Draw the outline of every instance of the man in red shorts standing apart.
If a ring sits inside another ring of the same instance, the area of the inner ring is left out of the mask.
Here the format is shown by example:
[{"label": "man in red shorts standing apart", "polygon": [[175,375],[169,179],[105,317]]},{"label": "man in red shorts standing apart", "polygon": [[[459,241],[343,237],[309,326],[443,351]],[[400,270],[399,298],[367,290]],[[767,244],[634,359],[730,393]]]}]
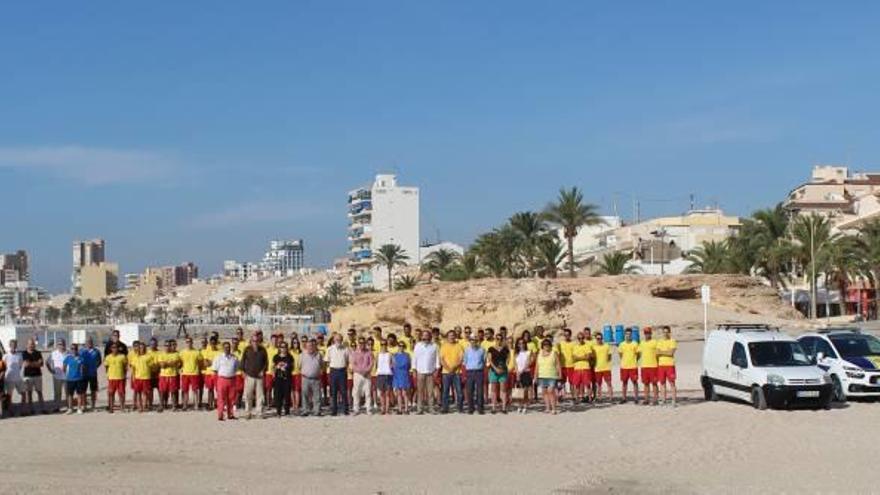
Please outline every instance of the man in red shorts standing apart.
[{"label": "man in red shorts standing apart", "polygon": [[595,336],[595,341],[591,346],[594,364],[593,371],[593,380],[596,385],[597,399],[603,399],[602,386],[603,382],[606,386],[607,392],[609,402],[613,400],[613,389],[611,376],[612,356],[611,346],[603,342],[602,334],[597,332]]},{"label": "man in red shorts standing apart", "polygon": [[627,396],[628,382],[633,384],[635,402],[638,403],[638,353],[639,345],[632,340],[632,330],[628,327],[624,333],[624,341],[618,345],[618,353],[620,357],[620,378],[622,382],[622,403],[627,403]]},{"label": "man in red shorts standing apart", "polygon": [[[652,338],[652,330],[649,326],[644,329],[644,339],[638,344],[638,349],[641,367],[641,378],[645,388],[645,392],[644,405],[652,404],[657,405],[659,399],[658,376],[658,366],[657,341]],[[653,401],[651,397],[653,391]]]},{"label": "man in red shorts standing apart", "polygon": [[671,328],[668,326],[662,326],[663,337],[657,341],[658,367],[658,380],[662,387],[664,404],[668,402],[667,389],[667,382],[671,389],[672,395],[672,406],[676,407],[677,396],[675,360],[674,356],[677,348],[677,341],[671,338]]}]

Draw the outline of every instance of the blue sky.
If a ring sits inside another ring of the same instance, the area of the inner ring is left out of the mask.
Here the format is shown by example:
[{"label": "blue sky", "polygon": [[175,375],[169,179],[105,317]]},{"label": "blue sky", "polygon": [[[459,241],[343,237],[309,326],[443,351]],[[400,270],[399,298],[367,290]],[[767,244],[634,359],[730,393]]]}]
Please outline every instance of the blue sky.
[{"label": "blue sky", "polygon": [[643,217],[686,210],[689,194],[738,214],[774,204],[807,176],[814,163],[846,163],[856,169],[880,169],[880,99],[877,95],[880,6],[874,2],[521,2],[508,0],[473,2],[144,2],[9,2],[0,9],[0,175],[5,210],[0,250],[29,249],[35,282],[60,291],[68,286],[71,240],[101,236],[108,241],[108,255],[129,273],[150,265],[196,260],[204,273],[218,272],[223,258],[258,259],[270,238],[305,238],[308,264],[322,265],[345,252],[345,193],[381,171],[397,171],[404,183],[422,187],[423,237],[466,242],[516,211],[541,208],[561,186],[577,185],[608,213],[616,196],[623,216],[631,216],[633,196],[641,199]]}]

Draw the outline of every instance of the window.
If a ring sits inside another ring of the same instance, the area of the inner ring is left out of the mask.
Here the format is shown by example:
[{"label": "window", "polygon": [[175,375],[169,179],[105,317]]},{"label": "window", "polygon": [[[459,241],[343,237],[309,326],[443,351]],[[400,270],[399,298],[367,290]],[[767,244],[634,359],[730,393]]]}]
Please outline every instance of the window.
[{"label": "window", "polygon": [[818,339],[814,337],[805,337],[799,340],[806,354],[811,357],[816,357],[816,343]]},{"label": "window", "polygon": [[749,343],[749,351],[752,360],[752,364],[757,367],[778,367],[801,366],[810,366],[811,362],[802,347],[798,342],[777,341],[768,341],[764,342],[755,342]]},{"label": "window", "polygon": [[732,364],[741,368],[748,368],[748,364],[745,349],[742,344],[738,342],[734,344],[731,355],[731,364]]},{"label": "window", "polygon": [[815,352],[813,356],[817,355],[819,352],[823,353],[825,357],[834,358],[838,357],[836,353],[830,344],[824,339],[817,339],[816,345]]}]

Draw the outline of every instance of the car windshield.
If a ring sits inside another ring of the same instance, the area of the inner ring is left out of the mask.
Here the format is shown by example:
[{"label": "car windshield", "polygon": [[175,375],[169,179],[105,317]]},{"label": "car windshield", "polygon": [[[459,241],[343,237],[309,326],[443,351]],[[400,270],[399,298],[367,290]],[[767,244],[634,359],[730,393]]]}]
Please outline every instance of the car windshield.
[{"label": "car windshield", "polygon": [[852,357],[875,356],[880,356],[880,341],[875,337],[868,335],[840,335],[829,337],[838,351],[843,358]]},{"label": "car windshield", "polygon": [[796,342],[774,341],[766,342],[752,342],[748,346],[752,364],[757,367],[805,366],[812,365],[800,344]]}]

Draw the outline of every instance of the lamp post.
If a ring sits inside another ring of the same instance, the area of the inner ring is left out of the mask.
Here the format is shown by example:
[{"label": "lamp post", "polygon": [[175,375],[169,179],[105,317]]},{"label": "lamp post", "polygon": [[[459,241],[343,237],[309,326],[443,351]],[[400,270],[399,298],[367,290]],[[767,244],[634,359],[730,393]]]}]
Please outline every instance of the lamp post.
[{"label": "lamp post", "polygon": [[[665,254],[665,237],[667,233],[664,227],[650,232],[653,236],[659,238],[661,242],[660,251],[660,267],[661,275],[665,275],[665,268],[664,264],[665,260],[664,258]],[[652,254],[653,252],[653,245],[652,247]]]}]

